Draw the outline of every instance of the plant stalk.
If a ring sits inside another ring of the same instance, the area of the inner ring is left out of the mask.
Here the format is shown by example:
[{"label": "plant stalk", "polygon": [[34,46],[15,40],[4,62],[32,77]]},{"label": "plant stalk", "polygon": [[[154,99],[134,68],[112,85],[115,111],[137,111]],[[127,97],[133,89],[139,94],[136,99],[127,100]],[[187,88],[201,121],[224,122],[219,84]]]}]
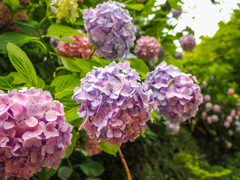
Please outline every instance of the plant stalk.
[{"label": "plant stalk", "polygon": [[132,180],[130,172],[126,162],[120,148],[118,149],[118,153],[120,157],[120,158],[125,170],[127,177],[128,180]]}]

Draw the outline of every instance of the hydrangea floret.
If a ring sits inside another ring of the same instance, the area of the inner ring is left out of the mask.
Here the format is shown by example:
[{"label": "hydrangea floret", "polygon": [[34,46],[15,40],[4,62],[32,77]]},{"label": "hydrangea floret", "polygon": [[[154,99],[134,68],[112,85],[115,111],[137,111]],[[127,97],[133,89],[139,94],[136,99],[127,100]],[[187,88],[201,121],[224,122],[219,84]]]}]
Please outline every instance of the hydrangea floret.
[{"label": "hydrangea floret", "polygon": [[64,121],[65,119],[63,106],[59,101],[53,100],[50,92],[39,89],[35,89],[33,90],[23,90],[20,92],[13,90],[6,94],[0,90],[0,179],[29,179],[35,173],[41,171],[42,167],[46,167],[47,170],[51,168],[57,169],[62,158],[64,158],[66,149],[71,143],[72,134],[71,136],[72,126]]},{"label": "hydrangea floret", "polygon": [[[94,48],[92,47],[90,47],[90,45],[88,42],[88,38],[83,36],[70,36],[74,41],[75,39],[75,43],[71,43],[59,41],[58,44],[57,48],[58,54],[71,58],[78,58],[85,59],[89,59]],[[84,34],[81,30],[77,30],[81,33]]]},{"label": "hydrangea floret", "polygon": [[129,50],[134,44],[136,28],[132,22],[132,18],[129,14],[128,10],[122,8],[126,6],[122,3],[115,2],[111,0],[102,4],[98,4],[96,8],[85,9],[83,18],[84,18],[85,27],[88,33],[88,38],[90,43],[95,45],[96,49],[96,52],[99,57],[103,57],[107,59],[111,59],[124,58],[129,52]]},{"label": "hydrangea floret", "polygon": [[198,83],[195,77],[190,74],[186,74],[182,72],[176,67],[172,65],[167,66],[167,64],[164,60],[162,63],[157,66],[155,70],[147,74],[145,82],[148,86],[148,89],[152,89],[156,103],[158,107],[156,111],[158,115],[166,117],[170,123],[179,123],[188,119],[195,116],[197,110],[203,99]]},{"label": "hydrangea floret", "polygon": [[137,40],[137,44],[134,51],[138,58],[142,59],[146,61],[147,60],[154,60],[155,57],[157,57],[160,51],[160,47],[161,47],[159,42],[153,37],[145,36],[143,36]]},{"label": "hydrangea floret", "polygon": [[55,13],[56,13],[57,21],[57,23],[60,23],[61,19],[65,18],[65,19],[70,21],[71,23],[75,22],[76,18],[79,17],[78,12],[78,0],[52,0],[50,4],[50,10]]},{"label": "hydrangea floret", "polygon": [[181,46],[184,51],[191,51],[195,48],[196,44],[196,43],[195,39],[193,35],[189,35],[187,36],[183,36],[180,38],[180,42]]},{"label": "hydrangea floret", "polygon": [[73,99],[77,99],[77,103],[81,103],[81,106],[78,110],[79,116],[84,118],[84,119],[79,129],[85,129],[90,138],[94,138],[96,137],[101,141],[120,146],[120,144],[129,141],[134,141],[140,131],[144,132],[147,126],[146,123],[151,116],[152,107],[154,104],[154,98],[151,90],[146,90],[146,85],[139,84],[139,75],[135,70],[130,67],[130,63],[128,61],[124,61],[117,64],[114,62],[104,68],[96,68],[87,74],[85,78],[81,79],[81,87],[76,87],[74,91]]}]

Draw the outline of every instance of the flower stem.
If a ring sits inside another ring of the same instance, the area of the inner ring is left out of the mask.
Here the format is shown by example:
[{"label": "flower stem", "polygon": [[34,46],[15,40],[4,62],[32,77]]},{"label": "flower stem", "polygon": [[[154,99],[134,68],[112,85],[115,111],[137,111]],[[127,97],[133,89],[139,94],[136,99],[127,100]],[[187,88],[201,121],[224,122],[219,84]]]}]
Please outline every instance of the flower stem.
[{"label": "flower stem", "polygon": [[93,52],[92,50],[90,57],[89,56],[89,60],[90,60],[94,54],[96,49],[94,46]]},{"label": "flower stem", "polygon": [[130,172],[126,162],[120,148],[118,149],[118,153],[120,157],[120,158],[125,170],[127,177],[128,180],[132,180]]}]

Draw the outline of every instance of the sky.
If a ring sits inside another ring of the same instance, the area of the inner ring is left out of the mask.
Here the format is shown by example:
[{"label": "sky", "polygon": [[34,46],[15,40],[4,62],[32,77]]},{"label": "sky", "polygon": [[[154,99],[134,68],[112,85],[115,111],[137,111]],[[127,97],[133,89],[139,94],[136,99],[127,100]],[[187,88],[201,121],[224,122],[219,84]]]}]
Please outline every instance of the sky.
[{"label": "sky", "polygon": [[[174,32],[169,32],[171,33],[180,32],[188,26],[194,30],[195,34],[196,42],[200,44],[200,37],[203,35],[207,35],[211,37],[213,36],[218,29],[218,22],[222,21],[227,22],[230,20],[231,14],[233,10],[238,8],[237,3],[240,3],[240,0],[219,0],[217,1],[221,3],[219,4],[212,4],[210,0],[183,0],[181,1],[185,4],[182,5],[183,12],[179,18],[177,20],[173,18],[169,19],[170,23],[177,24],[176,28],[175,28]],[[166,2],[166,0],[156,0],[156,5]],[[178,45],[179,45],[179,42],[174,42]],[[169,16],[171,17],[171,13]]]}]

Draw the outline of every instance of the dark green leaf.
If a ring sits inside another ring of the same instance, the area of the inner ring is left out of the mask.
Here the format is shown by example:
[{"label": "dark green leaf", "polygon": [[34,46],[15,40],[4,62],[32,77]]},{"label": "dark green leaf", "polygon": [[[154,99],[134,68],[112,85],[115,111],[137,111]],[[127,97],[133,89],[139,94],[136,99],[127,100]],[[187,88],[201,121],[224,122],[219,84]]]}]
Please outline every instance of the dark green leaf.
[{"label": "dark green leaf", "polygon": [[66,166],[63,166],[59,168],[58,173],[58,177],[62,180],[70,180],[70,178],[73,172],[73,169],[70,168]]},{"label": "dark green leaf", "polygon": [[24,34],[12,32],[6,32],[8,33],[4,33],[0,35],[0,53],[7,54],[7,48],[6,50],[7,42],[11,42],[15,43],[22,39],[31,37]]},{"label": "dark green leaf", "polygon": [[91,177],[96,177],[101,175],[104,171],[105,170],[102,164],[96,161],[90,161],[86,162],[82,164],[79,165],[80,169],[83,171],[86,176]]},{"label": "dark green leaf", "polygon": [[35,175],[41,180],[49,180],[49,178],[53,176],[57,171],[57,169],[51,169],[48,171],[47,172],[46,168],[42,168],[41,172],[36,173]]},{"label": "dark green leaf", "polygon": [[118,150],[120,148],[115,145],[108,145],[108,142],[102,142],[102,140],[99,144],[102,150],[107,153],[110,154],[114,155],[115,157],[117,152]]},{"label": "dark green leaf", "polygon": [[71,154],[73,151],[77,141],[77,138],[75,129],[73,129],[72,132],[72,136],[71,145],[69,146],[68,147],[66,151],[65,158],[68,158]]},{"label": "dark green leaf", "polygon": [[14,67],[29,83],[32,87],[36,87],[37,83],[38,85],[38,80],[37,75],[32,63],[31,62],[24,51],[22,51],[19,47],[12,43],[8,43],[7,46],[8,55],[11,62]]}]

